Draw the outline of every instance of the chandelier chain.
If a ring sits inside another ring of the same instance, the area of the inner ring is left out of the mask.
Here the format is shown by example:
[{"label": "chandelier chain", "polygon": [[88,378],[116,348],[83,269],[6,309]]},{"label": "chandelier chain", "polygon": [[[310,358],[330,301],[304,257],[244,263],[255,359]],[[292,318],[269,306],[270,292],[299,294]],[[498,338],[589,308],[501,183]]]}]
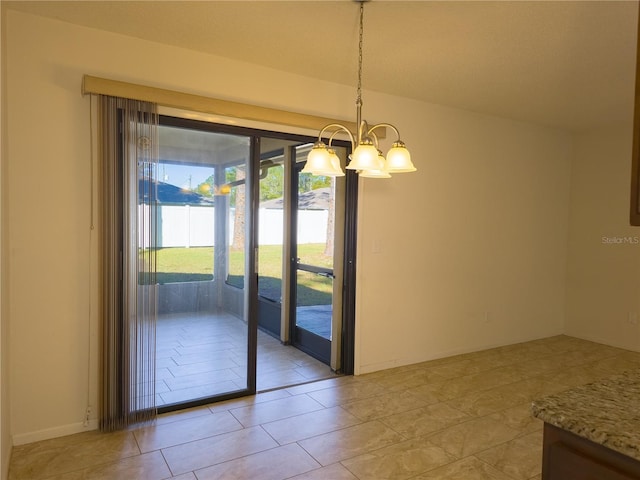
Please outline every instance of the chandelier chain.
[{"label": "chandelier chain", "polygon": [[364,2],[361,0],[360,5],[359,35],[358,58],[358,75],[357,92],[357,96],[356,105],[361,107],[362,103],[362,74],[363,52],[363,26],[364,6]]},{"label": "chandelier chain", "polygon": [[[362,117],[362,84],[363,62],[364,12],[364,3],[370,0],[354,0],[360,3],[359,22],[358,68],[356,108],[356,125],[357,129],[355,135],[345,125],[338,123],[331,123],[322,128],[319,133],[317,142],[315,142],[308,155],[307,160],[302,172],[331,177],[344,176],[340,159],[332,147],[332,141],[339,132],[347,135],[351,143],[352,152],[348,156],[349,161],[346,168],[359,174],[360,177],[379,178],[390,178],[392,173],[415,172],[416,168],[411,161],[410,154],[400,136],[398,129],[389,123],[380,123],[370,126]],[[377,130],[391,128],[397,136],[397,140],[393,143],[385,158],[379,148]],[[328,147],[323,140],[323,134],[331,132]]]}]

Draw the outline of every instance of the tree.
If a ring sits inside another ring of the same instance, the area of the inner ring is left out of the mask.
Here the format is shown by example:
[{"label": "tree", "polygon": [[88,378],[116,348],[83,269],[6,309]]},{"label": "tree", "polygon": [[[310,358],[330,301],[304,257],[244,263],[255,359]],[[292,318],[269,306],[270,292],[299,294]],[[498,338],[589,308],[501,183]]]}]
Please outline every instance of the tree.
[{"label": "tree", "polygon": [[[233,250],[244,250],[245,230],[245,203],[246,191],[245,184],[244,182],[232,188],[230,204],[235,206],[234,227],[234,232],[232,246]],[[245,179],[245,168],[239,166],[234,168],[235,177],[233,181],[237,181]]]},{"label": "tree", "polygon": [[304,193],[313,190],[326,187],[330,187],[332,182],[331,177],[323,176],[317,176],[310,173],[302,173],[299,175],[298,188],[299,193]]},{"label": "tree", "polygon": [[284,192],[283,191],[284,183],[283,178],[284,174],[284,170],[280,164],[269,168],[266,177],[260,180],[260,201],[264,201],[283,197]]},{"label": "tree", "polygon": [[214,196],[214,176],[212,173],[206,180],[196,186],[196,192],[203,196],[210,197]]}]

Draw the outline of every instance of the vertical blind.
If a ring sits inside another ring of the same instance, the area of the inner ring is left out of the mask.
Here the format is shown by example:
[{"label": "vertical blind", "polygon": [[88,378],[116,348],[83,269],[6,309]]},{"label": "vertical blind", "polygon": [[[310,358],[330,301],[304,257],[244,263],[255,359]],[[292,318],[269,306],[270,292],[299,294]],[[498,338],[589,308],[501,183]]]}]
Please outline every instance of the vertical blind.
[{"label": "vertical blind", "polygon": [[156,415],[155,398],[155,335],[157,308],[156,265],[156,180],[158,156],[158,121],[157,106],[152,103],[101,95],[99,103],[99,131],[100,135],[102,226],[101,244],[102,278],[102,381],[100,427],[104,432],[123,428],[130,424],[153,419]]}]

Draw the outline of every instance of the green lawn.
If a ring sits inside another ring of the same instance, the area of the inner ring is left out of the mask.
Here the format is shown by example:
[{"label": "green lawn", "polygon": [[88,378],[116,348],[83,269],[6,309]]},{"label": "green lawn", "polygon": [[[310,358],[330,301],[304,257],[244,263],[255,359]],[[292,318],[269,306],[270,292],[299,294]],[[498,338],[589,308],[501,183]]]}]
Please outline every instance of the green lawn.
[{"label": "green lawn", "polygon": [[213,249],[209,247],[197,247],[195,248],[162,248],[157,250],[157,283],[168,283],[199,281],[213,280]]},{"label": "green lawn", "polygon": [[[208,281],[213,280],[214,249],[210,247],[195,247],[191,248],[162,248],[157,251],[157,283],[167,283],[201,281]],[[277,245],[260,246],[259,253],[259,294],[273,300],[280,301],[281,292],[282,256],[282,247]],[[325,305],[331,303],[332,287],[332,280],[302,271],[298,278],[298,305]],[[302,263],[332,268],[332,259],[324,254],[324,244],[305,244],[299,246],[298,255]],[[229,275],[226,282],[241,289],[244,281],[244,251],[231,251],[229,259]]]}]

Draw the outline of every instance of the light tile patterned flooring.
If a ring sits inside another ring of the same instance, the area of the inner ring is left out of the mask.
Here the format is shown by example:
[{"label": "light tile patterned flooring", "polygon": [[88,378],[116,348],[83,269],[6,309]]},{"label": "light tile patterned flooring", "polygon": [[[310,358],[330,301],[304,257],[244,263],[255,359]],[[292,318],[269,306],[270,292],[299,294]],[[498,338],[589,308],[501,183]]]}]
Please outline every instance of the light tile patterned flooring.
[{"label": "light tile patterned flooring", "polygon": [[640,354],[564,336],[560,336],[358,376],[335,378],[161,416],[154,424],[111,434],[89,432],[17,447],[13,451],[10,480],[145,479],[241,479],[272,480],[293,478],[298,480],[409,479],[432,480],[540,480],[541,468],[542,423],[529,415],[531,400],[640,366]]},{"label": "light tile patterned flooring", "polygon": [[[162,406],[247,388],[247,326],[240,319],[228,314],[209,314],[186,314],[164,315],[158,319],[156,349],[156,405]],[[259,330],[258,334],[257,369],[257,390],[262,391],[336,376],[329,367],[291,346],[285,346],[278,340]]]}]

